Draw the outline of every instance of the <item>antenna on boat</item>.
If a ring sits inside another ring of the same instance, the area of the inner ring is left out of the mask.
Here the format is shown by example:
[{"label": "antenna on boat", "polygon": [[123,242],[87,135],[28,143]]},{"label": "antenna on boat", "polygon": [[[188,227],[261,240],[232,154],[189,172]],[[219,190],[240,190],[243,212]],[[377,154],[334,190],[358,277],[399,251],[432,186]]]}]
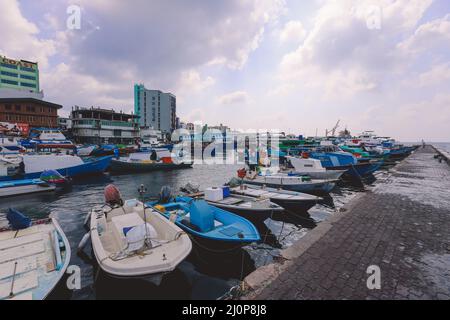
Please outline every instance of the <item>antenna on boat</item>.
[{"label": "antenna on boat", "polygon": [[145,184],[141,184],[138,189],[138,194],[139,192],[140,199],[143,205],[144,224],[145,232],[145,244],[149,247],[150,247],[148,244],[148,237],[147,220],[145,207],[144,196],[147,191],[147,188],[143,185]]}]

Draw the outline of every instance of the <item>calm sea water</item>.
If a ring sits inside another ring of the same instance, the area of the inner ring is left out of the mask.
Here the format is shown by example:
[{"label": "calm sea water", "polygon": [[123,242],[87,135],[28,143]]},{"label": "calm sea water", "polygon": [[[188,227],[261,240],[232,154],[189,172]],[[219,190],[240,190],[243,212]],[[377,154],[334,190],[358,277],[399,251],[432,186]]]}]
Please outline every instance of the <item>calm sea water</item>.
[{"label": "calm sea water", "polygon": [[444,142],[442,143],[431,143],[435,146],[439,148],[441,148],[447,151],[448,152],[450,152],[450,142]]},{"label": "calm sea water", "polygon": [[[118,186],[124,199],[137,198],[139,185],[144,184],[148,190],[147,196],[156,197],[162,186],[169,185],[175,190],[189,182],[199,184],[201,188],[222,185],[235,175],[240,166],[232,165],[196,165],[191,169],[180,170],[168,172],[155,172],[131,175],[113,176],[109,174],[81,181],[75,182],[71,190],[63,193],[10,198],[0,201],[0,212],[4,212],[9,207],[13,207],[34,218],[41,218],[50,215],[58,219],[71,244],[72,254],[71,263],[80,266],[82,271],[82,289],[71,292],[62,288],[53,294],[51,298],[62,299],[112,299],[116,298],[153,299],[217,299],[226,293],[242,279],[258,267],[270,263],[282,248],[286,248],[302,237],[312,228],[331,215],[359,192],[364,191],[367,185],[340,184],[323,203],[315,206],[307,212],[286,212],[257,226],[265,242],[248,246],[236,254],[225,256],[219,261],[202,256],[194,249],[188,258],[178,266],[176,270],[165,276],[159,288],[143,280],[121,280],[113,279],[98,269],[90,244],[85,247],[83,254],[77,254],[77,247],[86,230],[83,225],[84,219],[92,207],[103,202],[103,188],[111,182]],[[386,171],[379,171],[371,181],[367,181],[369,186],[377,183],[375,179],[383,179],[386,175]]]}]

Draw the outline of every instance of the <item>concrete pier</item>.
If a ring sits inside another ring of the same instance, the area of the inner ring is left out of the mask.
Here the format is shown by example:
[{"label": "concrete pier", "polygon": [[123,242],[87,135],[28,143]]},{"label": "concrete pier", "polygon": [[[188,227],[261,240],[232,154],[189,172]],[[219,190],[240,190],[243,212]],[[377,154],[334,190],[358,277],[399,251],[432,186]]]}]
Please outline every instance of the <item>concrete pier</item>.
[{"label": "concrete pier", "polygon": [[433,146],[433,147],[437,153],[440,159],[444,160],[445,161],[449,164],[450,164],[450,152],[447,152],[447,151],[437,147]]},{"label": "concrete pier", "polygon": [[[421,147],[391,170],[386,181],[380,182],[377,186],[354,199],[327,221],[322,222],[294,245],[282,251],[282,257],[278,262],[258,269],[244,279],[244,294],[242,299],[450,299],[450,167],[434,157],[438,152],[431,146]],[[370,266],[380,267],[380,289],[368,289],[367,282],[372,273]]]}]

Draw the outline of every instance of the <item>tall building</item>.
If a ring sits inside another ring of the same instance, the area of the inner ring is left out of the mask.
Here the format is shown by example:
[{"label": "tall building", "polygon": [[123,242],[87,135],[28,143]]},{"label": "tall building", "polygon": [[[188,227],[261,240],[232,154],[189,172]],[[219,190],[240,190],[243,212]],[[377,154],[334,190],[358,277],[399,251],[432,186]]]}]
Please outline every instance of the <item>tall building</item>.
[{"label": "tall building", "polygon": [[16,60],[5,57],[0,57],[0,89],[16,89],[25,91],[38,93],[40,91],[39,80],[39,71],[37,63],[24,60]]},{"label": "tall building", "polygon": [[135,115],[139,116],[139,123],[140,127],[157,129],[165,134],[169,134],[176,129],[176,96],[170,93],[165,93],[159,90],[154,90],[146,89],[143,84],[135,84],[134,89]]}]

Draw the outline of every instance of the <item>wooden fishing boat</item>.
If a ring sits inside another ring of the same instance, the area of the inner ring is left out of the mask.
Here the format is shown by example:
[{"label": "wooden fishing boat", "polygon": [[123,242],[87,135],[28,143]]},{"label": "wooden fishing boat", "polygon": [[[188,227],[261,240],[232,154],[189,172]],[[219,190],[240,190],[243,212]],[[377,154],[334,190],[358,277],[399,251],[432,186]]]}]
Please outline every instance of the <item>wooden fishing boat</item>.
[{"label": "wooden fishing boat", "polygon": [[295,191],[315,194],[316,193],[329,193],[335,186],[336,180],[310,179],[307,177],[288,174],[280,173],[275,174],[248,176],[245,177],[242,182],[249,184],[269,187]]},{"label": "wooden fishing boat", "polygon": [[241,195],[264,199],[270,199],[270,201],[279,205],[286,209],[296,211],[306,211],[317,204],[323,198],[316,196],[300,192],[285,190],[252,185],[245,184],[241,186],[230,188],[232,194]]},{"label": "wooden fishing boat", "polygon": [[175,269],[190,253],[192,246],[189,236],[173,223],[163,217],[153,209],[144,206],[142,202],[134,199],[125,201],[124,206],[95,206],[90,213],[90,232],[92,245],[96,259],[101,269],[111,276],[121,278],[139,277],[150,281],[157,285],[161,282],[163,275]]},{"label": "wooden fishing boat", "polygon": [[13,300],[44,300],[56,286],[63,276],[69,264],[71,254],[70,245],[64,233],[56,220],[51,218],[32,222],[29,227],[19,230],[15,230],[11,228],[6,228],[0,229],[0,299]]},{"label": "wooden fishing boat", "polygon": [[202,192],[198,192],[195,197],[203,199],[209,204],[241,216],[251,221],[255,221],[257,222],[264,221],[275,213],[279,213],[284,211],[284,208],[272,202],[268,199],[259,199],[245,195],[231,194],[228,186],[218,188],[209,188]]}]

